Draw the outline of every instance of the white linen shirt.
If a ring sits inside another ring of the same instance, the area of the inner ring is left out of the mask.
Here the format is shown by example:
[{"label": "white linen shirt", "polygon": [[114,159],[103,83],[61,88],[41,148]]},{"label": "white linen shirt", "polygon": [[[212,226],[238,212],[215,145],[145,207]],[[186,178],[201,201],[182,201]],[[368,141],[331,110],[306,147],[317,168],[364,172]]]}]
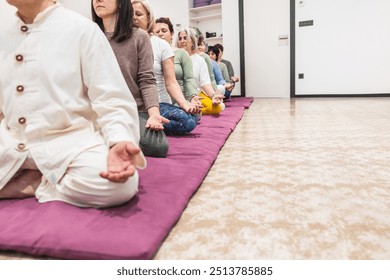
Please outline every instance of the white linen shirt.
[{"label": "white linen shirt", "polygon": [[[139,140],[139,123],[136,103],[125,82],[111,47],[103,33],[96,24],[80,15],[66,9],[57,3],[36,16],[32,24],[25,24],[17,15],[12,22],[0,25],[0,189],[4,187],[18,170],[28,156],[33,159],[37,167],[51,184],[55,184],[61,179],[72,159],[84,150],[103,144],[111,146],[121,141],[130,141],[138,146]],[[138,167],[145,167],[146,163],[141,152],[136,162]]]},{"label": "white linen shirt", "polygon": [[207,65],[205,61],[200,55],[196,54],[192,54],[191,56],[193,67],[193,69],[194,79],[197,85],[199,91],[202,91],[202,86],[209,84],[211,85],[210,77]]}]

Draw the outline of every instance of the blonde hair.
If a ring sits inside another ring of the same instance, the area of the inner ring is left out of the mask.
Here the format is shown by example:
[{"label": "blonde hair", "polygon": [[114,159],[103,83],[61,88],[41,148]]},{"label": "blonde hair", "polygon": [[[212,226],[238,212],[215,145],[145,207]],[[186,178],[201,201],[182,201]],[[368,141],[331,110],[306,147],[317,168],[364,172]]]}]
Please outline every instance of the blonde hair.
[{"label": "blonde hair", "polygon": [[150,4],[147,0],[131,0],[131,4],[135,4],[138,3],[142,5],[147,12],[148,14],[149,20],[148,18],[147,32],[152,35],[155,27],[155,18],[154,13]]}]

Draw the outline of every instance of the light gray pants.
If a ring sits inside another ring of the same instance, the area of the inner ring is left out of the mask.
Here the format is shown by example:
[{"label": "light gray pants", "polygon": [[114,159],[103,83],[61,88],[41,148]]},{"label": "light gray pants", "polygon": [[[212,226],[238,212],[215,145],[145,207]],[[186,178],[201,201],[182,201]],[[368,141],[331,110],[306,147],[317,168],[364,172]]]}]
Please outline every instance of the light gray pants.
[{"label": "light gray pants", "polygon": [[[84,151],[71,161],[65,174],[57,184],[53,185],[43,176],[40,184],[36,191],[35,195],[39,202],[58,201],[63,201],[76,206],[83,207],[93,207],[98,208],[116,206],[124,203],[131,199],[138,191],[138,171],[124,183],[115,183],[100,177],[99,172],[107,170],[107,158],[108,150],[105,145],[100,145]],[[29,156],[23,165],[21,169],[37,169],[33,159]]]}]

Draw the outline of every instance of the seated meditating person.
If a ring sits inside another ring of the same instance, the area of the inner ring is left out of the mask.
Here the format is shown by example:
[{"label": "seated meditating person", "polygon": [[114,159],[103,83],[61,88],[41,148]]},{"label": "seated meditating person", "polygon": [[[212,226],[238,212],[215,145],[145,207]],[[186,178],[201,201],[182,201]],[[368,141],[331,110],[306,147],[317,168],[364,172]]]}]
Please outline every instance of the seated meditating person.
[{"label": "seated meditating person", "polygon": [[[136,26],[146,31],[149,35],[152,46],[154,57],[154,69],[159,97],[160,112],[162,116],[169,120],[169,123],[164,123],[164,132],[167,134],[182,135],[190,132],[197,126],[197,119],[196,114],[200,113],[200,108],[186,100],[176,79],[174,68],[174,53],[172,47],[165,41],[153,34],[155,24],[154,13],[148,1],[144,0],[132,0],[132,4],[134,11],[133,21]],[[172,98],[178,105],[178,106],[173,105]]]},{"label": "seated meditating person", "polygon": [[[174,60],[175,72],[176,78],[186,99],[200,108],[203,108],[198,95],[199,93],[195,81],[193,77],[193,69],[191,57],[189,55],[184,49],[173,47],[175,56]],[[174,33],[173,25],[168,17],[163,17],[156,20],[156,24],[154,33],[160,38],[166,40],[172,47],[172,40]]]},{"label": "seated meditating person", "polygon": [[217,47],[211,46],[209,48],[208,54],[211,59],[213,66],[214,76],[215,74],[217,84],[219,85],[223,85],[225,88],[225,95],[224,93],[225,99],[231,98],[230,97],[231,93],[234,87],[234,83],[226,82],[222,73],[221,68],[217,61],[217,58],[219,54],[219,50]]},{"label": "seated meditating person", "polygon": [[185,49],[190,55],[192,60],[193,68],[194,79],[197,85],[198,90],[201,91],[200,96],[204,98],[201,101],[203,106],[202,110],[202,114],[219,114],[222,109],[222,105],[223,96],[215,91],[211,84],[208,68],[206,63],[204,59],[198,54],[197,41],[195,33],[192,29],[187,27],[188,28],[182,28],[180,29],[176,38],[176,46],[180,48]]},{"label": "seated meditating person", "polygon": [[168,142],[164,130],[163,124],[170,121],[160,115],[159,104],[159,100],[153,66],[154,60],[152,48],[148,34],[143,30],[133,26],[133,9],[129,0],[111,0],[106,2],[105,5],[101,5],[101,0],[91,0],[92,12],[92,18],[104,32],[110,43],[113,49],[126,82],[137,104],[140,123],[140,147],[145,156],[160,157],[166,157],[168,150]]},{"label": "seated meditating person", "polygon": [[218,58],[218,62],[221,62],[225,64],[227,68],[228,74],[229,79],[227,80],[230,80],[235,83],[239,82],[239,77],[235,76],[234,70],[231,62],[225,59],[223,59],[223,55],[224,49],[223,45],[219,44],[215,44],[214,46],[218,48],[220,50],[220,54]]},{"label": "seated meditating person", "polygon": [[217,83],[213,68],[214,67],[212,61],[209,56],[204,50],[203,52],[203,48],[205,48],[206,43],[202,34],[199,29],[192,29],[194,30],[197,41],[197,46],[196,53],[200,55],[205,61],[207,65],[209,73],[211,84],[216,94],[218,94],[224,96],[225,92],[225,86]]},{"label": "seated meditating person", "polygon": [[[198,49],[200,53],[207,53],[209,45],[208,47],[208,45],[206,41],[205,40],[203,35],[201,35],[200,37],[199,35],[198,44]],[[201,37],[203,38],[200,38]]]},{"label": "seated meditating person", "polygon": [[84,17],[63,7],[58,1],[46,0],[22,1],[6,0],[17,9],[14,18],[0,28],[0,156],[2,163],[0,167],[0,199],[19,198],[35,196],[39,203],[60,201],[80,207],[90,207],[99,208],[120,205],[134,197],[138,190],[138,175],[137,168],[145,168],[146,161],[138,145],[140,137],[137,105],[124,79],[115,56],[107,39],[96,24]]}]

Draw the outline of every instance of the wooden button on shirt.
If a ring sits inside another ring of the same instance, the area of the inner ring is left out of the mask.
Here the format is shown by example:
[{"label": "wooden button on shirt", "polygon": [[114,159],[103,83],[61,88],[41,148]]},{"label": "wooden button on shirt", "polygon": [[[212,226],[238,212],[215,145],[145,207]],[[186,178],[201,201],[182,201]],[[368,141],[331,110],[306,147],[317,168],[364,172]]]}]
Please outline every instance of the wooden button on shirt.
[{"label": "wooden button on shirt", "polygon": [[26,119],[24,117],[20,117],[22,118],[18,118],[20,119],[18,120],[20,124],[25,124],[26,123]]},{"label": "wooden button on shirt", "polygon": [[18,149],[22,151],[23,150],[25,149],[25,144],[21,143],[19,144],[18,145]]}]

